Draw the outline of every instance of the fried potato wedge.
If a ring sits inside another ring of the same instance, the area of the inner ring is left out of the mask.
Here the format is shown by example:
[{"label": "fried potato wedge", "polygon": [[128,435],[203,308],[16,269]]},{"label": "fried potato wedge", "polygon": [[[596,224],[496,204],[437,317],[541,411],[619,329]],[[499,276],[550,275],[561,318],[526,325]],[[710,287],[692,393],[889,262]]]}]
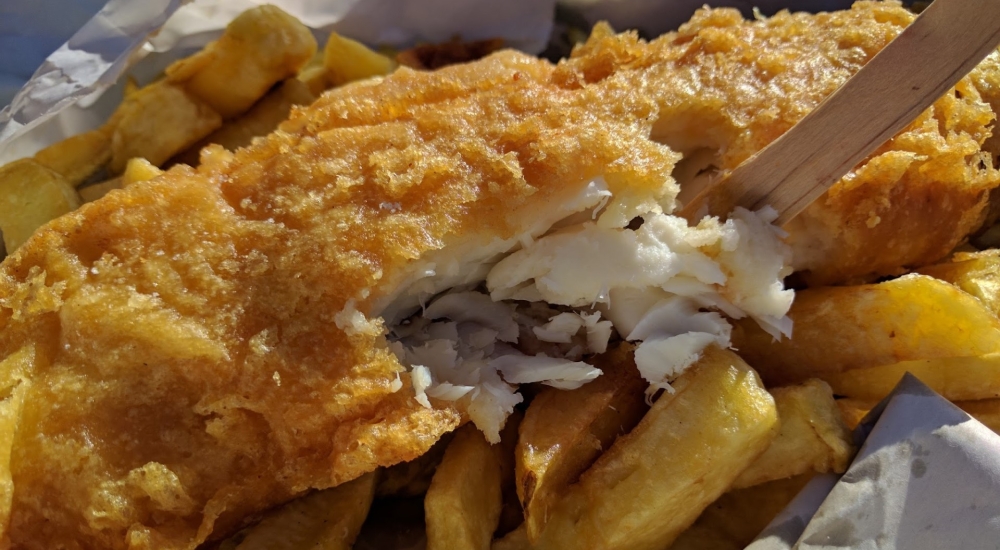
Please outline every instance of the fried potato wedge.
[{"label": "fried potato wedge", "polygon": [[114,122],[110,122],[100,128],[72,136],[49,146],[36,153],[34,157],[36,162],[62,175],[70,185],[78,186],[108,164],[111,159],[111,141],[114,128]]},{"label": "fried potato wedge", "polygon": [[501,538],[494,541],[491,546],[491,550],[528,550],[532,547],[528,538],[525,526],[521,525]]},{"label": "fried potato wedge", "polygon": [[160,175],[164,172],[152,164],[147,160],[143,158],[133,158],[128,161],[124,172],[121,178],[121,183],[123,187],[139,182],[150,180]]},{"label": "fried potato wedge", "polygon": [[905,361],[894,364],[829,374],[824,377],[837,395],[873,401],[880,400],[890,392],[908,371],[935,391],[950,400],[974,400],[1000,397],[1000,353],[992,353],[980,356],[938,358],[921,360]]},{"label": "fried potato wedge", "polygon": [[78,193],[83,203],[87,203],[95,201],[99,199],[111,191],[117,189],[123,189],[122,177],[117,177],[90,185],[83,186],[78,189]]},{"label": "fried potato wedge", "polygon": [[127,162],[133,158],[144,158],[154,165],[159,166],[179,152],[189,147],[221,126],[223,120],[216,111],[181,88],[161,80],[144,88],[127,98],[119,108],[118,114],[120,118],[112,137],[111,147],[112,155],[110,168],[113,173],[120,174],[125,170]]},{"label": "fried potato wedge", "polygon": [[845,398],[835,400],[842,418],[848,428],[854,430],[868,412],[873,408],[876,403],[871,401]]},{"label": "fried potato wedge", "polygon": [[984,400],[966,401],[959,401],[955,402],[956,405],[977,420],[996,433],[1000,434],[1000,399],[982,399]]},{"label": "fried potato wedge", "polygon": [[[953,401],[954,404],[991,430],[1000,434],[1000,399],[983,399],[981,400],[971,400]],[[845,422],[851,429],[855,428],[869,411],[876,405],[878,401],[872,401],[860,399],[848,399],[837,399],[838,407]]]},{"label": "fried potato wedge", "polygon": [[312,493],[293,501],[270,513],[258,524],[241,535],[242,540],[234,546],[235,550],[300,550],[305,549],[350,550],[366,518],[374,496],[375,474],[369,473],[359,478],[330,489]]},{"label": "fried potato wedge", "polygon": [[296,77],[314,96],[318,96],[329,87],[326,68],[323,63],[324,54],[320,51],[311,58],[300,71]]},{"label": "fried potato wedge", "polygon": [[735,542],[724,533],[715,530],[710,526],[702,526],[697,522],[681,533],[672,545],[668,546],[669,550],[741,550],[747,545],[741,545]]},{"label": "fried potato wedge", "polygon": [[891,281],[870,285],[808,289],[799,292],[789,314],[795,324],[792,338],[776,341],[752,322],[738,321],[733,330],[733,346],[754,367],[769,386],[791,385],[814,377],[830,381],[827,375],[846,371],[921,359],[978,356],[1000,351],[1000,320],[979,301],[951,284],[923,275],[908,275]]},{"label": "fried potato wedge", "polygon": [[226,122],[218,129],[172,159],[173,162],[197,166],[200,162],[200,151],[209,144],[218,144],[231,151],[250,144],[253,138],[265,135],[276,129],[278,125],[289,117],[292,107],[299,105],[306,105],[314,101],[315,97],[306,84],[296,79],[289,79],[266,95],[245,113],[234,119]]},{"label": "fried potato wedge", "polygon": [[494,536],[502,536],[516,528],[524,522],[524,515],[517,490],[516,479],[516,459],[515,455],[518,438],[519,429],[524,417],[524,413],[517,408],[508,418],[500,434],[500,442],[492,445],[500,466],[502,503],[500,517]]},{"label": "fried potato wedge", "polygon": [[683,532],[673,544],[669,550],[741,550],[747,546],[801,490],[814,474],[807,473],[742,489],[730,490],[704,510],[692,526]]},{"label": "fried potato wedge", "polygon": [[317,51],[317,44],[309,29],[295,18],[273,5],[263,5],[243,12],[230,23],[221,37],[196,54],[172,64],[166,71],[168,81],[183,85],[185,89],[227,119],[245,112],[276,83],[295,76]]},{"label": "fried potato wedge", "polygon": [[358,42],[333,32],[329,37],[324,49],[323,64],[326,70],[326,80],[327,86],[338,86],[351,82],[377,76],[386,75],[393,71],[397,65],[395,61],[377,52]]},{"label": "fried potato wedge", "polygon": [[776,404],[780,425],[778,435],[770,445],[733,483],[732,489],[744,488],[809,472],[820,473],[832,472],[843,473],[849,465],[856,451],[850,431],[841,416],[830,386],[822,381],[814,379],[797,386],[770,389]]},{"label": "fried potato wedge", "polygon": [[459,548],[471,550],[488,549],[497,526],[501,510],[501,470],[496,454],[481,432],[473,424],[468,424],[459,430],[449,445],[428,489],[424,502],[428,550],[450,550]]},{"label": "fried potato wedge", "polygon": [[567,548],[582,549],[660,549],[667,546],[725,491],[744,469],[770,444],[777,430],[777,414],[773,399],[752,369],[732,352],[713,347],[706,350],[702,358],[674,382],[674,393],[664,393],[630,433],[618,439],[568,491],[550,513],[549,521],[534,547],[541,549]]},{"label": "fried potato wedge", "polygon": [[920,268],[917,272],[951,283],[979,299],[996,315],[1000,315],[1000,250],[992,249],[979,252],[966,252],[956,253],[949,261]]},{"label": "fried potato wedge", "polygon": [[629,432],[641,419],[647,409],[644,392],[648,384],[639,376],[632,357],[633,346],[625,344],[598,357],[596,365],[604,372],[597,379],[571,391],[547,388],[536,396],[526,411],[515,452],[516,462],[517,489],[525,515],[525,527],[530,539],[536,540],[540,536],[551,508],[579,476],[621,435]]},{"label": "fried potato wedge", "polygon": [[36,229],[49,221],[75,209],[82,203],[74,187],[63,176],[31,159],[21,159],[0,167],[0,228],[3,234],[4,245],[8,254],[12,253],[33,234]]}]

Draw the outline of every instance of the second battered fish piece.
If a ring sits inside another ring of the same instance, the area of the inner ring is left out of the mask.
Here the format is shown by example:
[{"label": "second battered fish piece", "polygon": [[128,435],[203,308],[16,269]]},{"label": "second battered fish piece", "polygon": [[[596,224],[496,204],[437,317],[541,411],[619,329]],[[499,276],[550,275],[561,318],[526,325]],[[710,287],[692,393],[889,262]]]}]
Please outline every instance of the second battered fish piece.
[{"label": "second battered fish piece", "polygon": [[[614,35],[607,26],[601,27],[559,67],[557,77],[566,86],[608,82],[628,82],[660,106],[653,137],[688,156],[709,156],[712,164],[724,171],[733,169],[794,125],[856,72],[916,17],[897,2],[861,2],[844,11],[815,14],[782,12],[770,18],[747,21],[734,9],[703,9],[677,31],[647,43],[630,34]],[[1000,98],[1000,54],[994,53],[973,72],[787,225],[794,254],[794,266],[810,284],[855,282],[904,272],[907,268],[940,260],[984,223],[989,192],[1000,184],[1000,172],[995,168],[996,138],[986,141],[993,135]]]},{"label": "second battered fish piece", "polygon": [[[235,530],[262,511],[314,488],[331,487],[383,466],[415,458],[461,422],[466,412],[446,401],[429,408],[419,405],[403,367],[387,347],[382,317],[416,304],[423,296],[477,277],[478,265],[542,233],[560,219],[608,200],[592,183],[598,178],[614,196],[602,211],[600,223],[623,228],[637,213],[672,205],[677,188],[669,176],[678,155],[648,139],[654,104],[626,87],[568,91],[552,84],[550,63],[506,51],[481,62],[425,74],[403,69],[382,81],[338,88],[292,116],[277,132],[234,154],[209,148],[198,171],[179,165],[156,179],[131,184],[46,225],[0,265],[0,474],[0,530],[3,544],[25,549],[190,549]],[[416,284],[437,270],[430,288]]]}]

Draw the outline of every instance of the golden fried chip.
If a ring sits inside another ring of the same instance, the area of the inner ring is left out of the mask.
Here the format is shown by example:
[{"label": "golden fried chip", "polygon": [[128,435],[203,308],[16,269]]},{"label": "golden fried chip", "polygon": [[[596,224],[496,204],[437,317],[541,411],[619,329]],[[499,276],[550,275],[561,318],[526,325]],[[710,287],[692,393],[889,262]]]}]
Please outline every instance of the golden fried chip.
[{"label": "golden fried chip", "polygon": [[995,314],[1000,314],[1000,250],[994,249],[974,253],[963,252],[955,254],[950,260],[937,264],[920,268],[917,272],[951,283],[979,299]]},{"label": "golden fried chip", "polygon": [[485,550],[489,548],[493,533],[496,529],[501,510],[501,475],[500,466],[495,453],[480,431],[471,423],[458,430],[433,478],[424,502],[428,550],[450,550],[459,548],[471,550]]},{"label": "golden fried chip", "polygon": [[1000,433],[1000,399],[982,399],[984,400],[964,401],[960,401],[954,402],[957,406],[996,433]]},{"label": "golden fried chip", "polygon": [[836,403],[841,414],[841,417],[849,429],[854,430],[868,412],[873,408],[876,403],[864,400],[846,398],[836,399]]},{"label": "golden fried chip", "polygon": [[674,382],[674,392],[661,395],[635,429],[615,442],[564,496],[551,512],[546,526],[535,546],[540,549],[560,548],[653,550],[666,547],[730,486],[740,473],[769,445],[775,434],[778,421],[773,398],[766,391],[754,371],[732,352],[713,347],[706,350],[702,358]]},{"label": "golden fried chip", "polygon": [[146,181],[153,179],[164,172],[143,158],[132,158],[127,162],[125,170],[121,177],[121,183],[122,187],[126,187],[137,182]]},{"label": "golden fried chip", "polygon": [[119,108],[120,118],[113,135],[111,144],[112,156],[110,168],[113,173],[120,174],[125,170],[126,164],[131,158],[143,158],[157,167],[179,152],[189,147],[222,125],[222,120],[218,113],[177,86],[161,81],[145,87],[128,98]]},{"label": "golden fried chip", "polygon": [[267,515],[262,521],[242,535],[236,550],[300,550],[305,549],[350,550],[366,518],[374,496],[375,473],[369,473],[357,479],[327,490],[318,491],[292,501]]},{"label": "golden fried chip", "polygon": [[201,150],[209,144],[217,144],[231,151],[250,144],[254,137],[263,136],[277,128],[280,123],[287,119],[293,107],[299,105],[306,105],[312,102],[315,98],[306,85],[297,79],[289,79],[263,97],[246,112],[234,119],[226,122],[218,129],[172,159],[170,163],[182,163],[194,166],[199,164]]},{"label": "golden fried chip", "polygon": [[548,388],[538,394],[527,409],[516,448],[517,472],[517,489],[525,515],[525,527],[530,538],[537,540],[543,530],[551,509],[568,488],[619,436],[629,432],[640,420],[648,408],[644,400],[644,392],[648,384],[639,376],[632,357],[633,346],[624,344],[598,357],[595,365],[602,369],[603,375],[575,390],[570,391]]},{"label": "golden fried chip", "polygon": [[227,119],[246,111],[276,83],[296,75],[317,51],[317,45],[309,29],[292,16],[272,5],[263,5],[243,12],[229,24],[220,38],[192,56],[174,63],[166,71],[168,81],[183,85],[185,89]]},{"label": "golden fried chip", "polygon": [[520,410],[516,409],[508,418],[500,435],[500,442],[492,445],[500,466],[502,503],[500,517],[498,524],[493,536],[502,536],[515,529],[524,522],[524,516],[517,490],[515,470],[515,453],[518,440],[519,427],[523,420],[525,414]]},{"label": "golden fried chip", "polygon": [[38,228],[51,220],[75,209],[80,205],[80,199],[74,187],[59,174],[31,159],[21,159],[0,167],[0,225],[6,250],[9,255],[19,248]]},{"label": "golden fried chip", "polygon": [[865,400],[877,401],[889,394],[907,372],[911,373],[935,391],[950,400],[974,400],[1000,397],[1000,352],[980,356],[940,358],[904,361],[895,364],[826,374],[824,378],[838,395]]},{"label": "golden fried chip", "polygon": [[668,550],[743,550],[801,490],[814,474],[808,473],[793,477],[772,481],[751,487],[728,491],[704,510],[692,526],[683,532]]},{"label": "golden fried chip", "polygon": [[[954,404],[991,430],[1000,434],[1000,398],[988,399],[955,401]],[[854,429],[860,422],[878,402],[861,399],[838,399],[837,404],[840,409],[843,419],[850,428]]]},{"label": "golden fried chip", "polygon": [[491,546],[491,550],[529,550],[531,546],[525,527],[521,525],[501,538],[494,541]]},{"label": "golden fried chip", "polygon": [[328,82],[326,69],[323,64],[323,52],[319,51],[301,68],[299,73],[296,77],[306,88],[313,96],[318,96],[329,87]]},{"label": "golden fried chip", "polygon": [[36,162],[62,175],[70,185],[78,186],[110,162],[111,158],[111,140],[114,127],[110,123],[102,127],[70,137],[47,147],[35,154],[34,158]]},{"label": "golden fried chip", "polygon": [[733,328],[733,345],[747,361],[755,367],[769,386],[795,384],[810,378],[820,378],[831,382],[830,375],[847,371],[922,359],[978,356],[1000,351],[1000,320],[979,301],[950,284],[922,275],[908,275],[898,279],[874,285],[809,289],[798,292],[789,314],[794,322],[793,337],[776,341],[752,322],[738,321]]},{"label": "golden fried chip", "polygon": [[326,70],[326,81],[328,86],[337,86],[362,79],[389,74],[396,67],[396,63],[391,59],[375,51],[360,43],[333,32],[329,37],[324,49],[323,64]]},{"label": "golden fried chip", "polygon": [[797,386],[770,389],[777,407],[780,429],[778,435],[771,444],[737,479],[732,486],[734,490],[810,472],[819,473],[833,472],[844,473],[854,456],[855,450],[850,431],[842,419],[830,387],[825,382],[813,379]]},{"label": "golden fried chip", "polygon": [[97,200],[113,190],[123,188],[122,177],[117,177],[101,182],[79,188],[78,193],[84,203],[92,202]]}]

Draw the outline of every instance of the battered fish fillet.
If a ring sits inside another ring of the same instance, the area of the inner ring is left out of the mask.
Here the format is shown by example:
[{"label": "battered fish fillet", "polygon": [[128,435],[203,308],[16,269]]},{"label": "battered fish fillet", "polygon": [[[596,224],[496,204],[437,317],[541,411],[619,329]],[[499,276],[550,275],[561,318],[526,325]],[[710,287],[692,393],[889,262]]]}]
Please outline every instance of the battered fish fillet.
[{"label": "battered fish fillet", "polygon": [[[402,320],[427,295],[485,280],[485,267],[581,211],[592,234],[622,229],[637,215],[673,209],[677,186],[670,177],[679,156],[656,139],[686,152],[705,146],[719,150],[720,167],[729,169],[787,129],[895,35],[911,17],[894,4],[861,3],[848,13],[814,16],[783,14],[767,21],[743,22],[733,10],[702,11],[681,31],[649,43],[600,31],[568,61],[558,66],[510,51],[429,74],[403,69],[383,80],[334,90],[292,116],[279,131],[234,154],[209,148],[198,170],[177,166],[158,178],[128,186],[46,225],[0,266],[0,523],[3,544],[30,549],[190,549],[238,528],[264,510],[313,488],[329,487],[420,454],[470,414],[451,400],[423,407],[384,335],[387,323]],[[994,114],[968,79],[879,154],[793,224],[793,240],[816,279],[835,280],[881,272],[935,257],[977,224],[997,174],[977,164]],[[864,239],[880,252],[866,264],[858,239]],[[824,223],[840,220],[834,233]]]},{"label": "battered fish fillet", "polygon": [[[689,156],[710,153],[716,168],[730,171],[786,131],[847,80],[916,17],[897,2],[858,2],[849,10],[815,15],[783,12],[765,20],[745,21],[736,10],[702,10],[678,30],[645,44],[630,34],[616,35],[603,26],[558,69],[556,78],[566,85],[611,81],[632,83],[641,95],[654,99],[660,109],[652,137]],[[786,226],[794,252],[794,266],[811,285],[862,281],[885,275],[894,275],[944,257],[985,222],[989,191],[1000,184],[996,162],[1000,141],[993,135],[1000,102],[1000,53],[994,52],[965,79]]]},{"label": "battered fish fillet", "polygon": [[430,409],[418,405],[401,365],[387,348],[381,319],[373,315],[406,286],[415,259],[449,247],[473,262],[496,241],[545,231],[592,179],[602,176],[615,197],[606,207],[607,221],[623,227],[637,213],[671,201],[677,189],[669,176],[678,155],[648,139],[655,105],[625,86],[564,91],[553,83],[550,63],[506,51],[479,63],[429,73],[401,70],[380,83],[337,89],[293,116],[278,132],[233,155],[218,149],[207,151],[202,168],[175,167],[159,178],[127,187],[45,226],[0,266],[0,378],[3,382],[0,515],[4,540],[17,548],[193,549],[202,541],[233,531],[256,513],[312,488],[333,486],[383,466],[415,458],[462,420],[448,405]]}]

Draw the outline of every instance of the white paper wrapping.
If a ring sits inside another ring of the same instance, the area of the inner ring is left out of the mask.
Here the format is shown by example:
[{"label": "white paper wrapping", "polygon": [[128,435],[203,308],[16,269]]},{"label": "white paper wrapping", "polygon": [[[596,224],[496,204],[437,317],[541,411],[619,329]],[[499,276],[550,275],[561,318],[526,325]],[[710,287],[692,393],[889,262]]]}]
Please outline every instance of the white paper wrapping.
[{"label": "white paper wrapping", "polygon": [[845,548],[868,550],[979,549],[1000,548],[1000,437],[912,376],[907,374],[891,394],[864,419],[854,434],[864,442],[848,471],[833,485],[834,476],[822,476],[813,480],[783,513],[779,514],[747,550],[822,550]]},{"label": "white paper wrapping", "polygon": [[182,7],[183,0],[111,0],[101,11],[44,62],[32,78],[0,114],[0,165],[31,154],[47,145],[101,125],[117,104],[122,94],[117,88],[100,101],[102,94],[121,82],[123,76],[140,58],[145,60],[138,67],[140,83],[151,79],[171,61],[188,54],[219,36],[227,23],[244,10],[265,3],[275,4],[306,23],[319,38],[334,30],[368,44],[406,47],[419,42],[441,42],[458,35],[469,40],[502,37],[511,46],[536,54],[545,47],[552,25],[555,0],[462,0],[216,0],[199,0]]}]

